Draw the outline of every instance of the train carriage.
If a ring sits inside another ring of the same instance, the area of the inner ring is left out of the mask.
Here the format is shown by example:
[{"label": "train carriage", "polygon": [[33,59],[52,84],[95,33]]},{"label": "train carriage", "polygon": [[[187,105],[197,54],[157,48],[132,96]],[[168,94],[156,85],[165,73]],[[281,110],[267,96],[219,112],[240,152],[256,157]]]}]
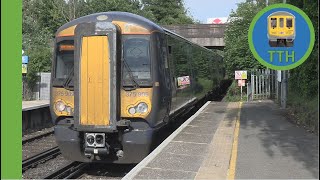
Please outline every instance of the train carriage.
[{"label": "train carriage", "polygon": [[133,163],[137,163],[150,153],[153,141],[154,133],[160,128],[172,121],[176,115],[194,104],[219,85],[224,75],[221,56],[207,49],[197,45],[174,33],[161,27],[149,20],[140,16],[124,12],[105,12],[85,16],[74,20],[60,27],[56,33],[54,54],[52,66],[51,99],[50,106],[52,117],[55,127],[55,135],[57,143],[63,155],[70,160],[86,162]]}]

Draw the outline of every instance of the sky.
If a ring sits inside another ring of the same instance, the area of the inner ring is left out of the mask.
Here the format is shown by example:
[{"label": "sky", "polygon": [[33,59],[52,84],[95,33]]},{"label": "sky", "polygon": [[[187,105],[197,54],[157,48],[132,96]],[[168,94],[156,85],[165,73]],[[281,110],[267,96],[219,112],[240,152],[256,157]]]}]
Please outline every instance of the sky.
[{"label": "sky", "polygon": [[194,19],[198,20],[202,23],[206,23],[207,22],[207,18],[222,17],[228,17],[231,12],[232,9],[236,11],[237,6],[236,4],[240,2],[244,2],[246,0],[184,0],[185,8],[188,9],[190,16],[191,14],[194,18]]}]

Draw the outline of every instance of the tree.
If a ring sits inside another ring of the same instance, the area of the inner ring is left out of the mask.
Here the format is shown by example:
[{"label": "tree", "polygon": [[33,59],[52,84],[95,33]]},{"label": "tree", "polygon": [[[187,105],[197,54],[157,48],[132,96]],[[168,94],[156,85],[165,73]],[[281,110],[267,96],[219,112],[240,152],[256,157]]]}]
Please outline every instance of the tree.
[{"label": "tree", "polygon": [[248,32],[250,24],[255,15],[266,5],[262,3],[258,3],[254,1],[248,1],[241,3],[239,3],[236,11],[232,11],[229,18],[234,18],[229,24],[225,32],[225,40],[224,57],[226,72],[229,77],[232,77],[235,70],[243,69],[264,68],[253,56],[249,48],[248,39]]},{"label": "tree", "polygon": [[318,46],[318,30],[319,32],[318,25],[318,1],[308,0],[300,1],[288,0],[288,4],[289,3],[298,7],[304,11],[310,18],[315,29],[315,45],[311,54],[307,60],[301,65],[294,69],[290,71],[289,86],[289,91],[294,91],[297,95],[305,98],[312,99],[318,95],[318,75],[319,71],[318,66],[318,53],[319,55]]},{"label": "tree", "polygon": [[142,0],[143,4],[143,8],[144,10],[152,12],[153,15],[156,22],[162,25],[179,24],[193,24],[194,20],[190,17],[187,15],[187,11],[184,6],[183,1],[184,0],[170,0],[172,1],[164,0]]}]

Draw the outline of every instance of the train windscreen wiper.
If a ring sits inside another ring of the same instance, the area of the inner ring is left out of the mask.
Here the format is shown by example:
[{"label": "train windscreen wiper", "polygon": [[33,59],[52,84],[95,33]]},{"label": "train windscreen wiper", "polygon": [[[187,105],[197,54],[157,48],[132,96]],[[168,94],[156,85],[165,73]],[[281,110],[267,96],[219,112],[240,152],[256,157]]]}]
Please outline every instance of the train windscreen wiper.
[{"label": "train windscreen wiper", "polygon": [[73,90],[73,86],[71,89],[70,84],[70,83],[73,78],[74,74],[74,68],[72,68],[72,69],[68,76],[65,80],[63,84],[63,87],[68,90]]},{"label": "train windscreen wiper", "polygon": [[137,82],[134,77],[130,68],[125,59],[123,57],[123,63],[126,68],[128,73],[130,77],[130,80],[135,84],[133,89],[140,88],[139,84]]}]

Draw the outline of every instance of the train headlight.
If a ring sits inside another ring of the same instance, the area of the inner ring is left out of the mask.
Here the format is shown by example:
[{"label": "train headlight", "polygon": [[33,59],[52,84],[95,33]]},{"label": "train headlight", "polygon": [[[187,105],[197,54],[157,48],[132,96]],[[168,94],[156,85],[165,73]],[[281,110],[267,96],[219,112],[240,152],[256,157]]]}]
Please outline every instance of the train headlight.
[{"label": "train headlight", "polygon": [[55,107],[57,111],[61,112],[65,110],[66,106],[62,101],[58,101],[57,103],[56,101]]},{"label": "train headlight", "polygon": [[133,115],[133,114],[137,113],[136,112],[135,108],[131,107],[133,108],[129,108],[128,112],[129,110],[129,114]]},{"label": "train headlight", "polygon": [[66,106],[66,108],[65,109],[68,114],[71,114],[72,112],[72,108],[70,106]]},{"label": "train headlight", "polygon": [[139,103],[137,107],[137,112],[140,113],[146,113],[148,110],[148,105],[146,103],[142,102],[143,103]]},{"label": "train headlight", "polygon": [[89,134],[88,136],[87,134],[86,140],[88,144],[89,145],[93,145],[93,144],[95,140],[95,139],[93,135]]}]

